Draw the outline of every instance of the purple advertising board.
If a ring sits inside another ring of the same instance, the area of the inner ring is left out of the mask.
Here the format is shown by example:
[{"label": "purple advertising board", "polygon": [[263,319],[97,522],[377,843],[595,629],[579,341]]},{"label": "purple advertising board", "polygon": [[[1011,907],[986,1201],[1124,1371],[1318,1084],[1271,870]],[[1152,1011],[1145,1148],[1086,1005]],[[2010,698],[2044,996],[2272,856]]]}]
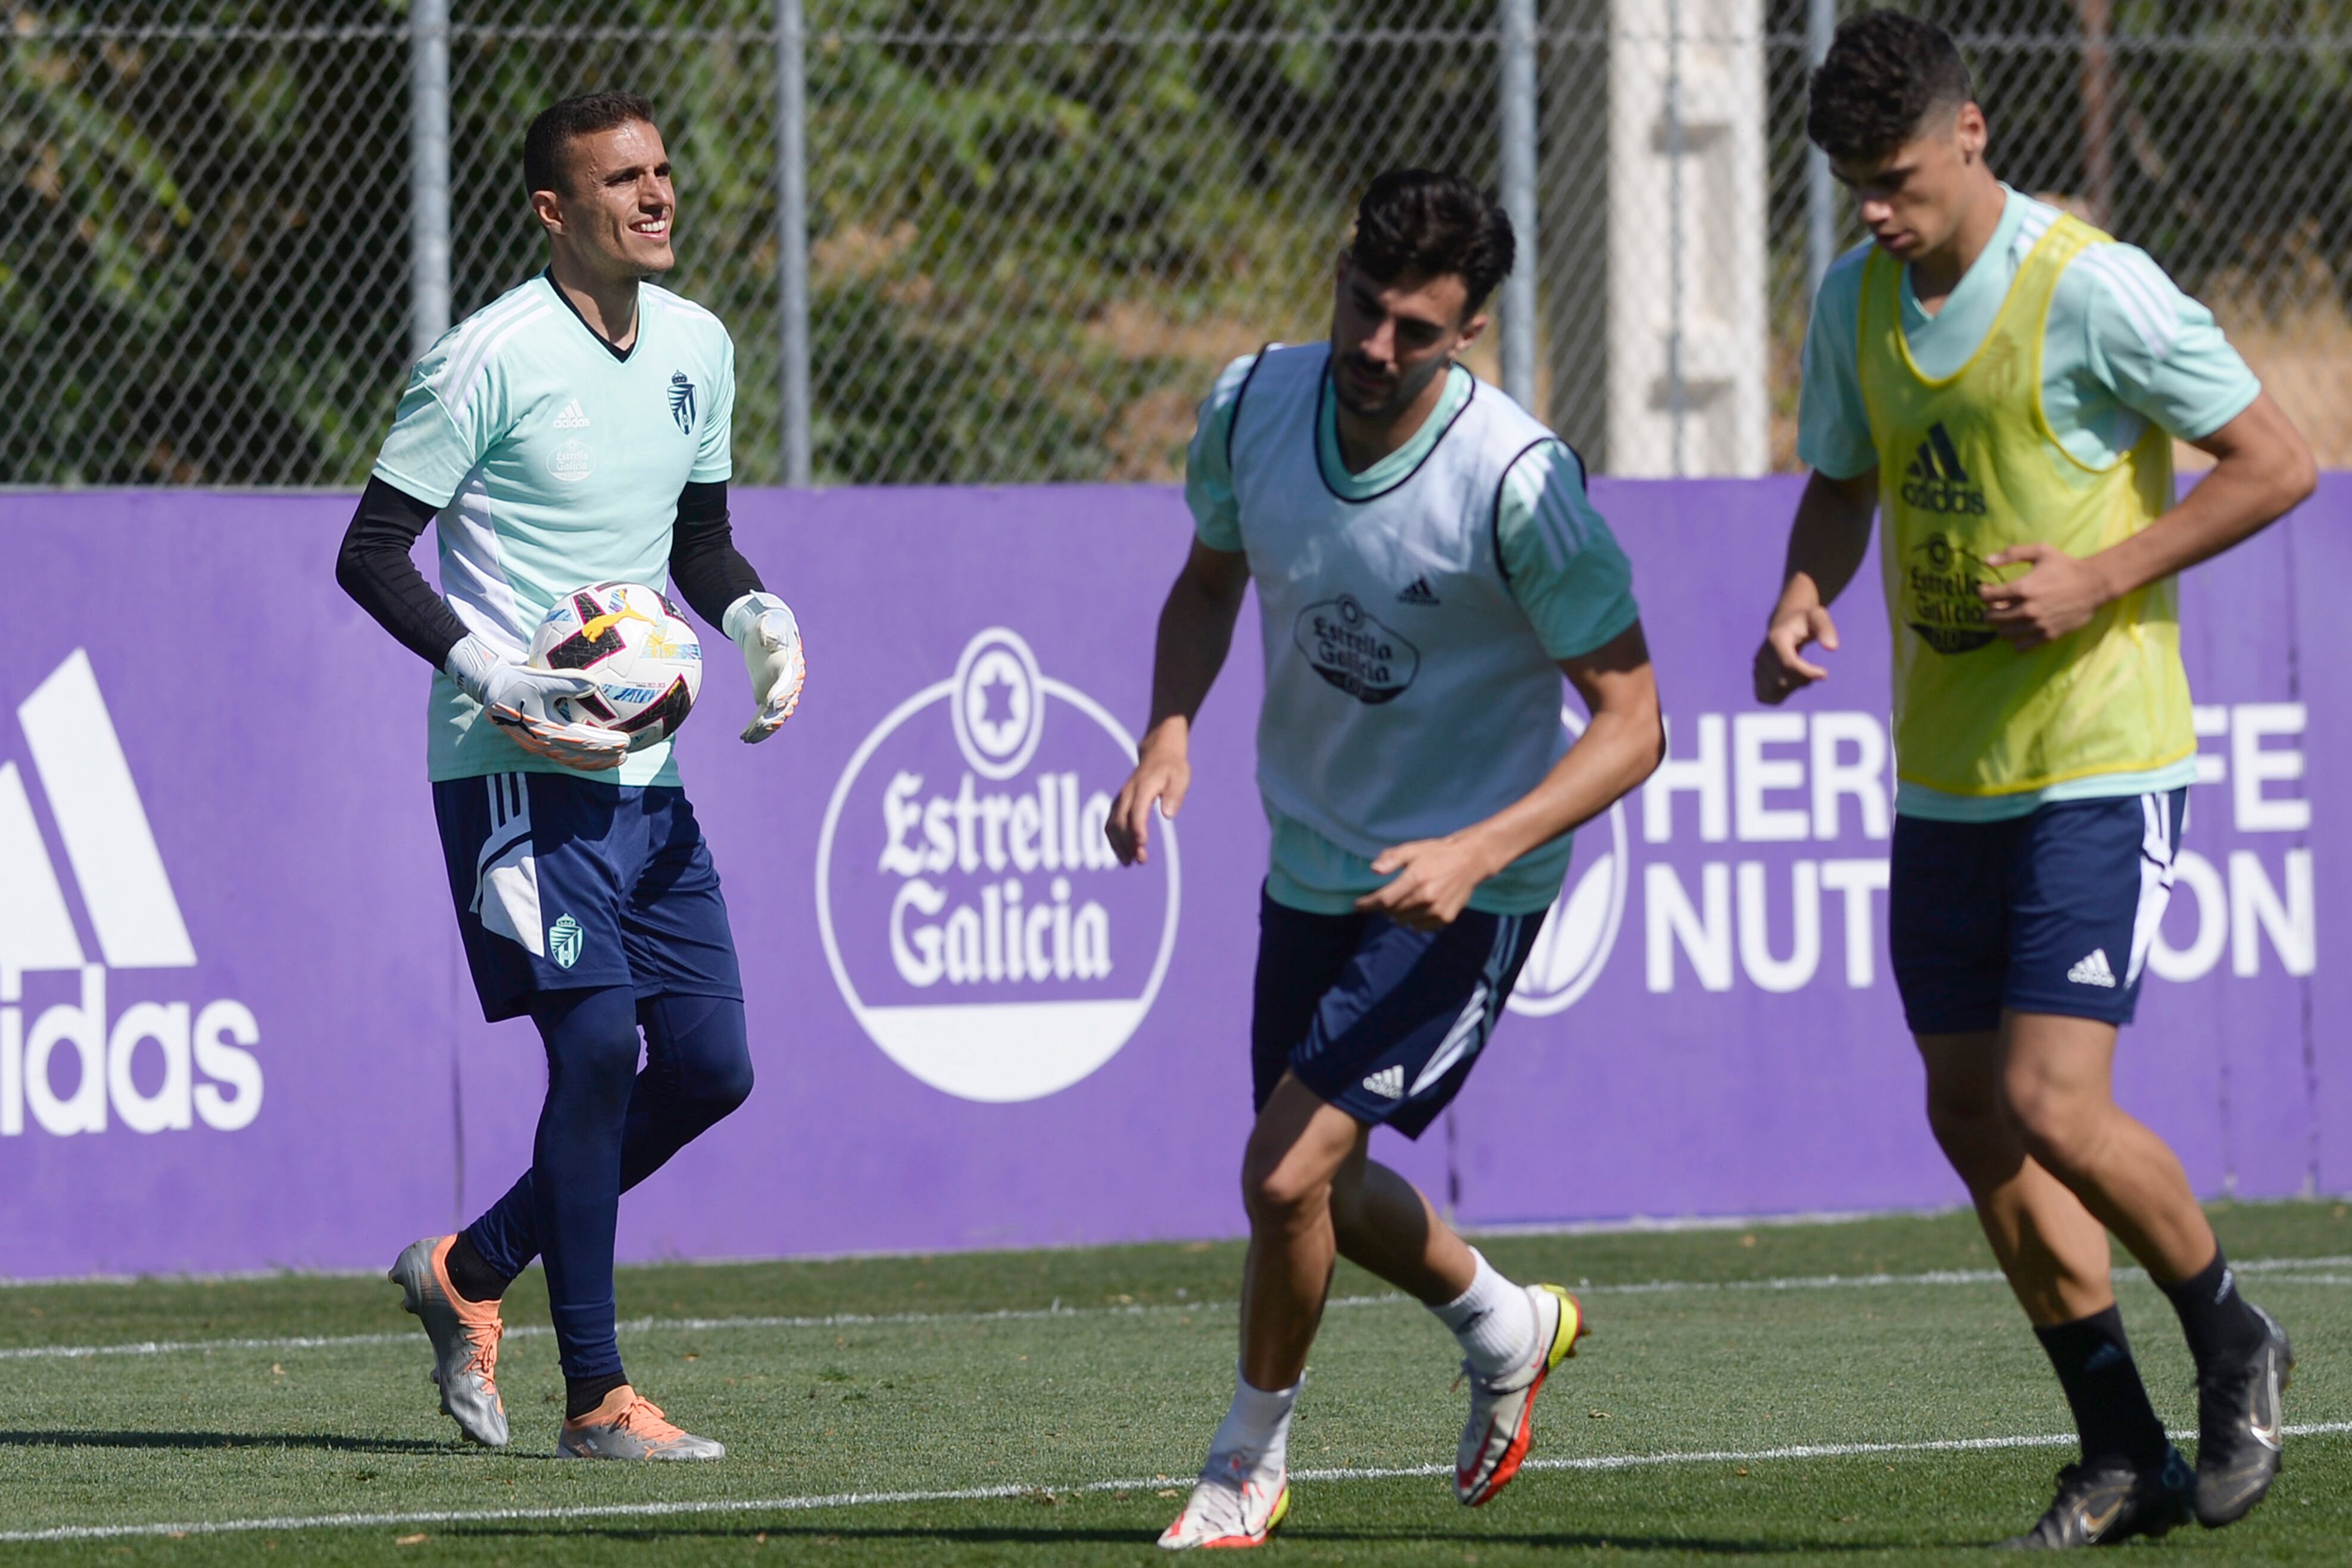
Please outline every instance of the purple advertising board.
[{"label": "purple advertising board", "polygon": [[[1247,1010],[1266,831],[1251,774],[1259,654],[1254,612],[1197,730],[1193,792],[1148,868],[1112,866],[1098,829],[1146,711],[1153,622],[1189,534],[1173,490],[1073,487],[738,494],[739,536],[806,628],[813,670],[802,713],[768,746],[736,743],[746,692],[722,656],[680,741],[681,765],[721,872],[743,960],[758,1082],[751,1102],[624,1202],[623,1256],[711,1258],[1088,1242],[1234,1234],[1248,1097]],[[471,1217],[527,1162],[544,1070],[528,1024],[482,1024],[458,950],[422,764],[425,671],[335,591],[330,567],[349,498],[152,492],[0,496],[12,661],[0,670],[0,1276],[383,1265],[404,1241]],[[1755,706],[1746,674],[1796,493],[1793,481],[1611,483],[1595,489],[1632,557],[1670,722],[1671,759],[1652,782],[1580,834],[1574,866],[1505,1024],[1452,1113],[1416,1145],[1381,1134],[1385,1153],[1473,1225],[1944,1206],[1963,1197],[1929,1141],[1884,945],[1889,796],[1885,621],[1868,570],[1843,605],[1832,680],[1781,711]],[[2121,1098],[2179,1148],[2200,1192],[2253,1197],[2352,1190],[2352,1072],[2333,873],[2352,861],[2352,810],[2325,782],[2352,776],[2352,706],[2326,685],[2352,640],[2332,596],[2352,575],[2352,477],[2334,476],[2296,517],[2186,580],[2183,614],[2202,753],[2178,886],[2117,1069]]]}]

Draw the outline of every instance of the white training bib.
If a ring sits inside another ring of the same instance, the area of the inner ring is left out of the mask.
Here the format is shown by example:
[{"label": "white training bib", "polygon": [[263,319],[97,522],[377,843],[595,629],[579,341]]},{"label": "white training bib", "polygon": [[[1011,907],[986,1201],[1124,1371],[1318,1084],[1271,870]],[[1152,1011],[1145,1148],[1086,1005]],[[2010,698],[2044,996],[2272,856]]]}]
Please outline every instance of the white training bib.
[{"label": "white training bib", "polygon": [[1570,744],[1561,718],[1562,676],[1511,591],[1496,547],[1496,513],[1502,480],[1519,455],[1557,437],[1493,387],[1477,384],[1419,466],[1394,485],[1361,501],[1344,498],[1327,483],[1317,449],[1323,399],[1330,395],[1328,343],[1267,349],[1249,373],[1232,411],[1230,458],[1242,539],[1262,610],[1266,688],[1258,733],[1259,784],[1270,805],[1352,852],[1370,857],[1396,843],[1448,834],[1502,810],[1533,789]]}]

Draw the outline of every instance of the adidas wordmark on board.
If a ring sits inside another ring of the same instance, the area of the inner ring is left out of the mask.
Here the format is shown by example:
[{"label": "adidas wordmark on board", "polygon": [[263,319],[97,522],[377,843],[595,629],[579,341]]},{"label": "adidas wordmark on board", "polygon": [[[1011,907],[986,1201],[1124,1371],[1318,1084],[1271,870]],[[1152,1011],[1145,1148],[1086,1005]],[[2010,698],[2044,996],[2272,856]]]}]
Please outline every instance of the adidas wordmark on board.
[{"label": "adidas wordmark on board", "polygon": [[[0,761],[0,1136],[20,1136],[30,1124],[56,1135],[105,1132],[111,1118],[137,1134],[188,1129],[198,1120],[217,1130],[233,1131],[251,1124],[263,1102],[257,1023],[243,1003],[223,998],[201,1006],[142,1000],[110,1018],[106,997],[110,970],[191,968],[198,960],[137,788],[85,651],[76,649],[16,709],[21,731],[99,955],[93,959],[84,942],[16,761]],[[28,973],[79,973],[79,995],[26,1016],[24,979]],[[51,1080],[56,1057],[67,1051],[79,1056],[77,1087],[61,1098]],[[161,1087],[142,1091],[134,1061],[152,1063],[157,1051],[163,1058]]]}]

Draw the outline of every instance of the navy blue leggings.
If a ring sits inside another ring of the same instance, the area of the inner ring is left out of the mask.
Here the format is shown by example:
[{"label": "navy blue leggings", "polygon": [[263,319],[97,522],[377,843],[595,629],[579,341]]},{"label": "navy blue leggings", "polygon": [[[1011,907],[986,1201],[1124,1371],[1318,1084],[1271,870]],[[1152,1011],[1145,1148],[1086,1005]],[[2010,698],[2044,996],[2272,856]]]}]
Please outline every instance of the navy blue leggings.
[{"label": "navy blue leggings", "polygon": [[[628,987],[540,993],[530,1009],[546,1050],[550,1078],[530,1170],[466,1231],[483,1260],[509,1279],[542,1253],[562,1370],[570,1379],[617,1376],[623,1371],[614,1332],[614,1264],[618,1197],[659,1168],[673,1154],[743,1103],[753,1082],[742,1004],[729,998],[672,994],[638,1000]],[[640,1026],[646,1045],[644,1068],[638,1070]]]}]

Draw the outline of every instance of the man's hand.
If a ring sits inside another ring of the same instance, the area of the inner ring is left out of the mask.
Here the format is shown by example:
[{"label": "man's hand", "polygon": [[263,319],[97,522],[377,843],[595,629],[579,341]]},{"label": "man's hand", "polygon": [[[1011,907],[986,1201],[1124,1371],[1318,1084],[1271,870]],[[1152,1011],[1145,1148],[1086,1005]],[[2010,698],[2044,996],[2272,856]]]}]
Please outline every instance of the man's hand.
[{"label": "man's hand", "polygon": [[1818,603],[1785,605],[1775,610],[1765,639],[1754,659],[1753,674],[1755,694],[1759,701],[1775,706],[1798,691],[1828,677],[1828,669],[1803,657],[1803,649],[1815,643],[1832,653],[1839,648],[1838,633],[1828,608]]},{"label": "man's hand", "polygon": [[1500,869],[1475,833],[1467,831],[1438,839],[1413,841],[1386,849],[1372,863],[1373,872],[1392,877],[1385,885],[1356,900],[1359,912],[1381,915],[1414,930],[1435,930],[1451,924],[1459,915],[1479,883]]},{"label": "man's hand", "polygon": [[2084,627],[2114,596],[2104,572],[2091,559],[2076,559],[2051,546],[2032,542],[2003,549],[1985,559],[1990,569],[2023,562],[2030,568],[2024,576],[2009,582],[1979,584],[1978,591],[1987,608],[1988,624],[2020,652],[2029,651]]},{"label": "man's hand", "polygon": [[504,656],[478,636],[468,635],[454,647],[445,662],[445,671],[526,751],[577,770],[593,772],[618,768],[631,747],[629,737],[616,731],[560,720],[554,715],[554,701],[594,694],[597,683],[583,674],[536,669]]},{"label": "man's hand", "polygon": [[619,733],[585,725],[563,724],[536,717],[521,710],[494,703],[486,711],[525,751],[579,771],[596,772],[618,768],[632,747],[629,737]]},{"label": "man's hand", "polygon": [[1154,810],[1172,821],[1190,788],[1189,727],[1181,717],[1164,721],[1146,736],[1136,767],[1116,798],[1105,826],[1106,835],[1120,864],[1149,863],[1150,822]]},{"label": "man's hand", "polygon": [[796,709],[807,670],[797,622],[788,606],[777,596],[761,591],[746,594],[727,610],[721,628],[741,648],[758,710],[740,737],[746,744],[756,744],[774,734]]}]

